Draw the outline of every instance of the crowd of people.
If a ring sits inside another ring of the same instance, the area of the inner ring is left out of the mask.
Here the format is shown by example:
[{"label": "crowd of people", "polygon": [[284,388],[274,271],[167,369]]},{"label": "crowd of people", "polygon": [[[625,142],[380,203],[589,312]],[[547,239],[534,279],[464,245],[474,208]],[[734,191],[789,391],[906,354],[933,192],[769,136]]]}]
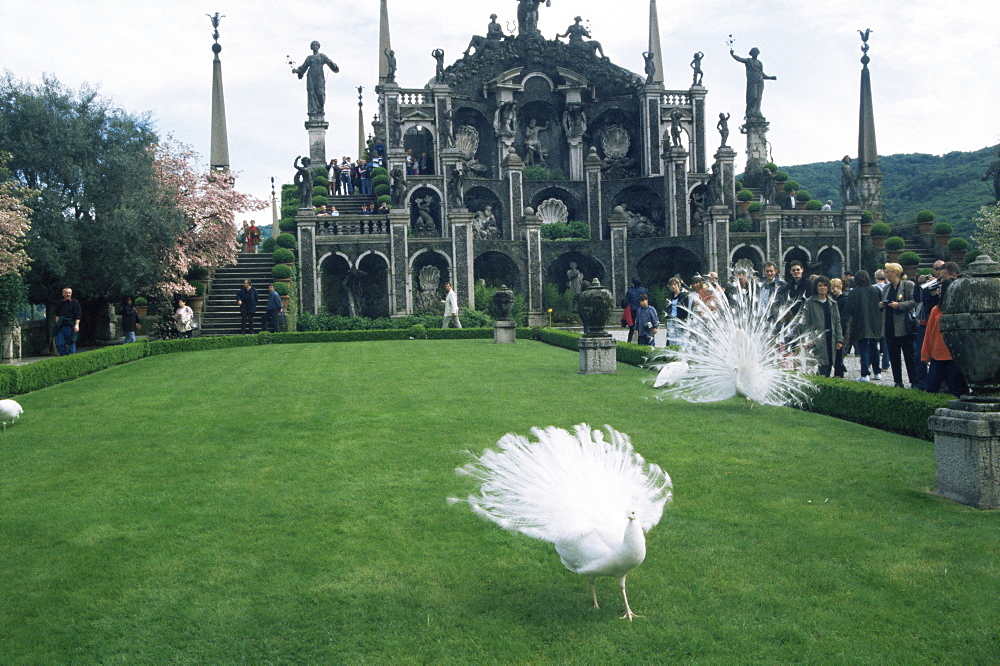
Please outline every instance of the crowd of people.
[{"label": "crowd of people", "polygon": [[[751,303],[766,312],[767,320],[790,346],[795,339],[803,342],[820,375],[847,378],[845,360],[852,352],[858,356],[860,370],[857,382],[881,381],[882,373],[891,372],[894,387],[909,387],[935,393],[945,385],[949,393],[958,396],[968,391],[965,382],[944,341],[940,330],[941,300],[950,283],[959,276],[959,266],[953,262],[936,261],[929,275],[920,275],[910,281],[898,263],[887,263],[872,275],[863,270],[837,278],[820,275],[805,276],[805,267],[798,260],[790,263],[787,280],[781,279],[775,263],[766,263],[759,278],[750,268],[736,268],[730,281],[722,284],[714,271],[705,277],[695,274],[687,286],[677,277],[670,279],[662,319],[667,344],[685,345],[683,323],[693,312],[705,317],[723,307],[739,308]],[[648,314],[649,295],[637,277],[620,304],[625,310],[623,325],[629,326],[628,341],[637,335],[640,344],[651,344],[650,331],[654,336],[661,320]]]}]

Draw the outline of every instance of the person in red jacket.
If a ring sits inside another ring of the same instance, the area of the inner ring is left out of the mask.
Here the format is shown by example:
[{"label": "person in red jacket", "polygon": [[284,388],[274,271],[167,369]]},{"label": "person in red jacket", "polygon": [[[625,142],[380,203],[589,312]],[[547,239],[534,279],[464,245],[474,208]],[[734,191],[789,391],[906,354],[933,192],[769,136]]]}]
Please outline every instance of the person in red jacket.
[{"label": "person in red jacket", "polygon": [[[940,328],[941,307],[939,303],[932,308],[927,321],[926,331],[921,351],[921,361],[930,363],[924,385],[924,390],[933,393],[938,393],[942,382],[946,382],[950,393],[957,397],[968,392],[967,384],[952,356],[945,342]],[[952,280],[947,279],[942,282],[940,290],[942,303],[946,289]]]}]

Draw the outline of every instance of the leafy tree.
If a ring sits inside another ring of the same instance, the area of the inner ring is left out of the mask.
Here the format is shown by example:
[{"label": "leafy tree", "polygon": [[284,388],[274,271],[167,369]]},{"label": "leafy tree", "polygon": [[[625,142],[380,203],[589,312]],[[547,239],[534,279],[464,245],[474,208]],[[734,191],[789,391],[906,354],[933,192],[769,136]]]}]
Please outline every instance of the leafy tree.
[{"label": "leafy tree", "polygon": [[988,205],[982,207],[975,217],[976,229],[973,239],[977,244],[980,250],[996,260],[1000,257],[1000,205]]},{"label": "leafy tree", "polygon": [[10,174],[6,167],[10,155],[0,154],[0,276],[17,275],[27,268],[29,259],[23,247],[26,235],[30,227],[29,217],[31,210],[23,201],[31,193],[10,179]]}]

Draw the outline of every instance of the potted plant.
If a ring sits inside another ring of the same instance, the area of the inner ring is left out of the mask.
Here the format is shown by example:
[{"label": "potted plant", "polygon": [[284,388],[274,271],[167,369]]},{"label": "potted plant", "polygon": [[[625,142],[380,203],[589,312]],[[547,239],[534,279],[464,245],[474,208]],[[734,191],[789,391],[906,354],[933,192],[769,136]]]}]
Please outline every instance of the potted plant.
[{"label": "potted plant", "polygon": [[787,180],[783,187],[783,191],[793,196],[795,192],[799,189],[799,185],[796,181],[792,180]]},{"label": "potted plant", "polygon": [[812,199],[807,201],[805,205],[805,210],[816,211],[822,210],[823,203],[820,200]]},{"label": "potted plant", "polygon": [[929,234],[932,229],[935,216],[933,212],[929,210],[920,210],[916,216],[916,224],[917,222],[921,234]]},{"label": "potted plant", "polygon": [[272,266],[271,273],[272,278],[279,282],[283,282],[286,284],[290,285],[295,272],[292,267],[283,263]]},{"label": "potted plant", "polygon": [[738,191],[736,196],[740,212],[745,213],[747,212],[750,202],[754,200],[754,193],[746,189],[742,189]]},{"label": "potted plant", "polygon": [[195,290],[195,294],[188,297],[188,304],[194,313],[199,313],[203,311],[205,288],[205,284],[198,280],[188,281]]},{"label": "potted plant", "polygon": [[935,235],[936,243],[938,247],[943,247],[947,246],[950,237],[953,231],[952,225],[946,222],[939,222],[933,225],[933,231]]},{"label": "potted plant", "polygon": [[282,248],[276,248],[273,254],[273,259],[276,264],[286,264],[290,266],[294,266],[294,253],[291,249],[280,247]]},{"label": "potted plant", "polygon": [[275,292],[279,294],[282,302],[282,307],[287,310],[289,300],[290,288],[289,284],[282,281],[277,281],[273,283]]},{"label": "potted plant", "polygon": [[749,204],[747,208],[747,212],[755,219],[759,217],[763,209],[763,204],[759,201],[754,201]]},{"label": "potted plant", "polygon": [[896,261],[901,253],[905,244],[905,240],[899,236],[893,236],[886,239],[884,246],[889,258],[889,261]]},{"label": "potted plant", "polygon": [[900,254],[898,260],[903,267],[906,274],[910,276],[915,275],[921,259],[917,253],[912,251],[905,251]]},{"label": "potted plant", "polygon": [[874,216],[872,212],[868,210],[861,210],[861,230],[862,234],[868,234],[871,230],[874,223]]},{"label": "potted plant", "polygon": [[148,308],[148,300],[143,297],[136,297],[134,300],[133,305],[139,317],[143,318],[147,316]]},{"label": "potted plant", "polygon": [[873,223],[870,229],[870,235],[873,247],[880,249],[885,247],[886,238],[891,231],[891,227],[884,222]]},{"label": "potted plant", "polygon": [[789,177],[787,172],[779,170],[775,173],[774,178],[777,183],[781,183],[781,187],[778,188],[783,190],[784,183],[788,181]]},{"label": "potted plant", "polygon": [[292,249],[296,247],[297,241],[294,235],[290,233],[280,233],[276,240],[277,246],[285,248]]},{"label": "potted plant", "polygon": [[961,263],[966,259],[969,243],[965,238],[960,237],[950,238],[947,244],[948,249],[951,253],[951,258],[953,261]]},{"label": "potted plant", "polygon": [[812,195],[806,190],[798,190],[795,195],[796,203],[796,210],[804,210],[808,202],[812,199]]},{"label": "potted plant", "polygon": [[738,217],[730,223],[730,231],[734,233],[747,233],[753,231],[753,223],[745,216]]}]

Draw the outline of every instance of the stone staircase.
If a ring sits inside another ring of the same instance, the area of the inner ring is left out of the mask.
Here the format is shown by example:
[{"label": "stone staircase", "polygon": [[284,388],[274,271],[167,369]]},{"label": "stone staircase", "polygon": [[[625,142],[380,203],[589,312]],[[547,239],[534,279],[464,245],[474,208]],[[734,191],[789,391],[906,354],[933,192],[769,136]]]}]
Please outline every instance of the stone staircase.
[{"label": "stone staircase", "polygon": [[239,334],[241,318],[236,296],[244,280],[250,280],[251,285],[258,290],[257,312],[254,319],[254,331],[259,333],[268,295],[268,285],[272,283],[271,270],[274,264],[273,255],[268,253],[238,253],[236,265],[216,269],[211,282],[210,294],[206,301],[202,318],[202,335],[220,335]]},{"label": "stone staircase", "polygon": [[[906,239],[903,252],[910,251],[914,252],[920,256],[920,262],[918,268],[931,268],[938,259],[938,254],[935,248],[928,248],[925,244],[914,238]],[[909,276],[911,280],[914,276]]]},{"label": "stone staircase", "polygon": [[355,216],[360,214],[363,204],[374,205],[376,200],[375,195],[366,195],[357,194],[353,195],[333,196],[329,198],[327,206],[328,210],[332,210],[334,206],[342,216]]}]

